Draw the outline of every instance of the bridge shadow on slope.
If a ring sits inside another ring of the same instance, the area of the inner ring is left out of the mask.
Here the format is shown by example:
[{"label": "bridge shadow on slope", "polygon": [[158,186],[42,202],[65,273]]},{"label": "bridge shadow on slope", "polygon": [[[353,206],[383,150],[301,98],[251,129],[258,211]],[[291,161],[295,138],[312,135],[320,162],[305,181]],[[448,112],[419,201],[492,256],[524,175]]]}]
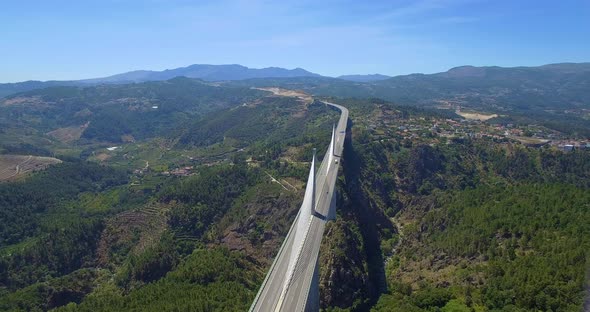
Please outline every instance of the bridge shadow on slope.
[{"label": "bridge shadow on slope", "polygon": [[368,304],[357,308],[357,311],[369,311],[372,306],[376,303],[382,293],[387,292],[387,285],[384,264],[381,247],[379,229],[379,225],[386,225],[388,219],[383,213],[367,196],[362,190],[361,175],[363,160],[361,156],[357,152],[352,144],[352,120],[348,120],[347,133],[344,146],[343,169],[345,178],[344,189],[350,201],[348,204],[342,207],[346,212],[351,214],[357,223],[360,229],[368,265],[369,293]]}]

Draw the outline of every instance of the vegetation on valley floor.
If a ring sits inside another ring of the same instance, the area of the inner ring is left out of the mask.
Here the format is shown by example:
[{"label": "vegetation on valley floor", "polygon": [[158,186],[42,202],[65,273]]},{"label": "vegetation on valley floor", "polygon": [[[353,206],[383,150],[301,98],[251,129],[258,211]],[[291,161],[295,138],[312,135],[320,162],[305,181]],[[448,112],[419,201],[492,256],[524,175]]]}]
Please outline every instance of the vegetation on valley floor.
[{"label": "vegetation on valley floor", "polygon": [[[264,93],[243,88],[222,89],[191,80],[181,79],[166,83],[43,90],[28,94],[32,110],[19,117],[15,109],[3,107],[15,121],[0,120],[10,127],[0,137],[16,137],[15,127],[23,125],[35,144],[2,141],[2,152],[44,155],[85,151],[80,157],[98,162],[100,153],[110,153],[98,164],[60,155],[64,163],[34,174],[20,182],[0,184],[0,310],[43,311],[47,310],[72,311],[155,310],[242,311],[248,308],[299,206],[312,147],[328,146],[331,127],[338,114],[319,103],[309,105],[290,98],[258,97]],[[351,111],[351,141],[347,144],[339,186],[337,221],[328,224],[321,254],[321,304],[326,311],[494,311],[576,310],[580,307],[585,275],[588,265],[590,155],[584,149],[566,153],[550,148],[528,148],[513,141],[463,137],[437,142],[426,135],[399,139],[386,136],[400,122],[423,119],[438,120],[458,118],[452,111],[397,106],[383,100],[339,99]],[[41,135],[46,131],[71,125],[68,116],[96,124],[75,143],[58,143]],[[187,176],[164,175],[165,171],[188,165],[195,167]],[[44,106],[64,99],[64,115]],[[139,113],[126,124],[108,116]],[[372,129],[367,121],[389,119],[381,129]],[[130,133],[137,142],[122,142],[122,136]],[[163,111],[152,112],[153,101],[158,101]],[[195,100],[187,89],[202,92]],[[91,116],[86,113],[83,102],[90,103]],[[103,151],[112,145],[122,146],[114,151]],[[128,96],[142,101],[121,100]],[[38,94],[45,104],[35,102]],[[34,120],[47,117],[40,125]]]},{"label": "vegetation on valley floor", "polygon": [[[508,143],[498,144],[483,140],[464,140],[441,146],[416,145],[402,146],[396,142],[370,139],[371,133],[353,130],[355,158],[360,163],[359,189],[367,198],[368,208],[377,207],[374,222],[381,224],[380,212],[396,219],[403,235],[397,238],[390,230],[390,224],[380,225],[381,250],[387,259],[385,269],[389,289],[373,309],[377,311],[448,311],[477,309],[526,311],[533,310],[576,311],[580,309],[584,288],[584,276],[588,268],[587,237],[589,220],[587,195],[590,155],[585,151],[564,153],[549,149],[534,149]],[[345,158],[344,167],[351,166],[349,158]],[[366,226],[357,221],[358,226]]]}]

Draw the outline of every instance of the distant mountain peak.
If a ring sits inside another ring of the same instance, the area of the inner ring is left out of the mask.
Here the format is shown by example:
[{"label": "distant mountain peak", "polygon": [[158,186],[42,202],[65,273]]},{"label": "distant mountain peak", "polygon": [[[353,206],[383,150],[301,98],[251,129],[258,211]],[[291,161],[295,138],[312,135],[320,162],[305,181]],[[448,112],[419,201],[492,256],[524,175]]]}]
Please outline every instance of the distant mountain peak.
[{"label": "distant mountain peak", "polygon": [[485,76],[486,72],[486,68],[484,67],[477,67],[469,65],[464,65],[466,66],[461,66],[452,68],[446,72],[440,74],[446,77],[452,78],[471,77],[481,77]]},{"label": "distant mountain peak", "polygon": [[391,78],[391,76],[384,75],[380,74],[368,74],[364,75],[359,74],[355,75],[344,75],[337,77],[337,78],[350,81],[359,82],[368,82],[384,80]]},{"label": "distant mountain peak", "polygon": [[188,66],[160,71],[156,71],[138,70],[102,78],[90,79],[82,81],[89,83],[118,83],[167,80],[175,77],[182,76],[189,78],[196,78],[208,81],[239,80],[254,78],[278,78],[301,77],[319,77],[320,75],[310,72],[301,68],[288,69],[277,67],[270,67],[258,69],[252,68],[237,64],[212,65],[208,64],[193,64]]},{"label": "distant mountain peak", "polygon": [[470,65],[459,66],[452,68],[445,72],[434,74],[441,77],[452,78],[479,77],[485,77],[490,75],[494,75],[502,71],[544,71],[562,74],[586,72],[590,71],[590,63],[556,63],[554,64],[550,64],[538,66],[534,66],[526,67],[528,66],[510,67],[488,66],[479,67]]}]

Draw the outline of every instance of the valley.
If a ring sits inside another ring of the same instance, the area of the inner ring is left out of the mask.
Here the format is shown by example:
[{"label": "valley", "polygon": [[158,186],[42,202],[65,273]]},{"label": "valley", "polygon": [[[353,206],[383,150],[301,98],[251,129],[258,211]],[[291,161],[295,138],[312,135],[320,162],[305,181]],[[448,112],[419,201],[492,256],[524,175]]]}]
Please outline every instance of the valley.
[{"label": "valley", "polygon": [[[439,108],[441,102],[399,98],[395,101],[348,93],[359,88],[339,89],[350,83],[319,78],[269,78],[213,83],[181,77],[168,80],[126,84],[50,87],[0,98],[0,173],[5,181],[0,184],[0,310],[29,311],[196,310],[247,311],[293,222],[303,196],[313,148],[318,148],[318,162],[323,159],[338,112],[323,103],[334,102],[349,109],[349,127],[337,183],[337,220],[327,223],[320,249],[320,303],[323,311],[491,311],[508,307],[516,311],[570,311],[582,306],[590,238],[587,189],[590,185],[590,153],[588,137],[572,128],[563,129],[548,114],[522,120],[516,107],[508,110],[479,105],[492,95],[481,94],[462,101],[461,110]],[[440,92],[430,98],[456,100],[455,96]],[[374,88],[388,80],[378,80],[362,88]]]},{"label": "valley", "polygon": [[590,312],[590,40],[590,1],[477,0],[361,1],[209,1],[57,1],[3,1],[0,15],[0,312],[541,312]]}]

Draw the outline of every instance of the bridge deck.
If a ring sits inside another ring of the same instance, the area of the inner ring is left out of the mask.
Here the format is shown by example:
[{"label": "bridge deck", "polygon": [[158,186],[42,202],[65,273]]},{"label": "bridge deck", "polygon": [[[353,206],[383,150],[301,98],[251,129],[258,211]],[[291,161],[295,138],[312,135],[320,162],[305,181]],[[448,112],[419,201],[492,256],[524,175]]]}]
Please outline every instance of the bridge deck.
[{"label": "bridge deck", "polygon": [[[308,303],[309,293],[318,291],[319,285],[312,285],[317,264],[320,247],[325,225],[333,197],[346,131],[348,116],[348,109],[335,104],[324,102],[326,104],[338,108],[342,112],[331,143],[334,147],[334,152],[328,150],[316,175],[315,192],[316,210],[319,214],[309,216],[309,220],[298,220],[302,216],[309,215],[301,211],[312,208],[308,205],[303,204],[264,282],[249,311],[304,311]],[[296,234],[296,226],[300,221],[309,224],[304,236]],[[294,264],[288,265],[292,259],[297,259]],[[295,243],[296,237],[304,240]]]}]

